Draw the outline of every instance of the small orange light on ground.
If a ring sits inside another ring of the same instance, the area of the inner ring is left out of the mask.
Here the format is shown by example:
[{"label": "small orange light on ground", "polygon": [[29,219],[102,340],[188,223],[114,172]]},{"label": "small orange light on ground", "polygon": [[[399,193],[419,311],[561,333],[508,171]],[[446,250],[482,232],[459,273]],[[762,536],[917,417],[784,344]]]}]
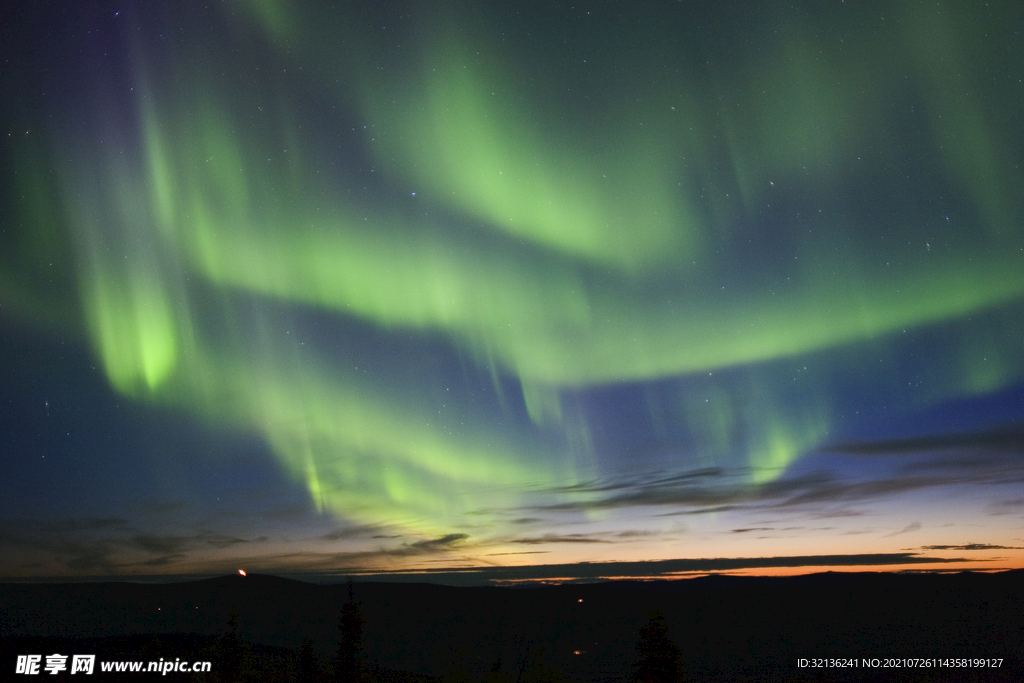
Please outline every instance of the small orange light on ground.
[{"label": "small orange light on ground", "polygon": [[244,569],[239,569],[238,571],[241,576],[246,576],[246,573]]}]

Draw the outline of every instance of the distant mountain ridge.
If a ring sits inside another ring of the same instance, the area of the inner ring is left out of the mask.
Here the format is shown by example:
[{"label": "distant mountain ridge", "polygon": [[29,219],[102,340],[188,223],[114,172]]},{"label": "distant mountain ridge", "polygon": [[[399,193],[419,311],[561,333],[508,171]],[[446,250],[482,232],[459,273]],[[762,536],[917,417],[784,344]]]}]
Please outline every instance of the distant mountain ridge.
[{"label": "distant mountain ridge", "polygon": [[[480,681],[499,659],[507,665],[538,656],[573,680],[625,680],[634,659],[638,632],[653,610],[663,611],[672,638],[680,646],[692,678],[758,679],[767,672],[798,674],[798,658],[835,657],[997,657],[1005,660],[1002,670],[985,672],[984,681],[1018,680],[1024,655],[1024,570],[995,573],[922,574],[828,573],[783,578],[716,576],[673,581],[630,581],[521,588],[457,587],[429,584],[355,582],[352,588],[365,622],[364,650],[368,662],[391,669],[439,677],[457,665]],[[224,635],[231,612],[237,612],[237,632],[241,641],[297,651],[307,638],[324,659],[333,655],[338,641],[338,616],[349,595],[347,584],[314,584],[271,575],[249,574],[165,584],[116,583],[0,584],[0,635],[23,646],[34,640],[116,639],[148,634],[188,634],[208,641]],[[17,654],[4,645],[5,660]]]}]

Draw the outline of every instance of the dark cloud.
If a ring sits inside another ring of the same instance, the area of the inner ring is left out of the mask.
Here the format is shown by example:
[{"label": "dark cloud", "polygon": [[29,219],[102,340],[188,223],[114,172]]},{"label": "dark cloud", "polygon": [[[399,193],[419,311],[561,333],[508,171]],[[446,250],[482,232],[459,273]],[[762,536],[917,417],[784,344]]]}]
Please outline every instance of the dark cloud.
[{"label": "dark cloud", "polygon": [[468,534],[460,533],[452,533],[439,538],[420,541],[410,544],[409,547],[423,552],[435,552],[449,549],[459,542],[469,538]]},{"label": "dark cloud", "polygon": [[985,431],[927,435],[898,439],[864,442],[834,444],[822,450],[829,452],[856,455],[880,455],[903,454],[947,450],[990,450],[1002,452],[1024,453],[1024,426],[1016,423]]},{"label": "dark cloud", "polygon": [[952,545],[933,545],[921,546],[919,550],[1017,550],[1024,549],[1024,547],[1006,546],[1002,545],[979,543],[968,543],[970,544]]},{"label": "dark cloud", "polygon": [[75,571],[84,571],[103,570],[107,572],[112,571],[116,566],[111,560],[111,554],[109,550],[105,549],[91,549],[80,553],[68,559],[64,563],[68,569]]},{"label": "dark cloud", "polygon": [[483,556],[490,557],[494,556],[517,555],[540,554],[546,554],[552,551],[519,551],[516,552],[489,553]]},{"label": "dark cloud", "polygon": [[839,510],[835,511],[831,511],[812,514],[815,519],[823,519],[842,518],[864,516],[867,512],[854,510]]},{"label": "dark cloud", "polygon": [[607,543],[612,542],[605,539],[596,538],[591,535],[577,534],[560,535],[551,533],[538,537],[514,539],[511,543],[532,545],[558,543]]},{"label": "dark cloud", "polygon": [[728,474],[727,469],[720,467],[714,467],[689,471],[655,480],[650,483],[654,486],[671,486],[686,482],[691,482],[696,480],[722,478]]},{"label": "dark cloud", "polygon": [[734,505],[723,505],[670,512],[666,513],[661,513],[656,516],[671,516],[692,515],[711,514],[744,509],[744,506]]},{"label": "dark cloud", "polygon": [[[533,545],[568,543],[615,543],[622,539],[645,538],[660,536],[659,532],[644,530],[626,530],[617,532],[601,532],[589,534],[562,534],[548,533],[540,536],[515,538],[506,542],[511,543]],[[502,554],[518,554],[516,553],[498,553]]]},{"label": "dark cloud", "polygon": [[152,534],[140,534],[129,539],[128,545],[150,552],[157,553],[174,553],[186,547],[189,543],[189,539],[181,536],[160,536]]},{"label": "dark cloud", "polygon": [[[592,499],[535,506],[533,510],[545,512],[567,512],[622,508],[638,506],[683,506],[699,508],[719,507],[740,500],[749,500],[749,494],[734,490],[719,490],[707,488],[685,487],[670,489],[659,487],[651,488],[642,483],[634,484],[610,486],[603,490],[625,490],[625,493],[596,500]],[[601,492],[600,488],[587,492]]]},{"label": "dark cloud", "polygon": [[265,541],[267,537],[261,537],[257,539],[248,540],[234,536],[207,532],[196,536],[197,541],[209,546],[217,548],[225,548],[240,544],[250,543],[256,541]]},{"label": "dark cloud", "polygon": [[989,504],[989,514],[994,516],[1018,513],[1024,509],[1024,498],[1017,498],[1008,500],[996,501]]},{"label": "dark cloud", "polygon": [[150,552],[164,554],[178,554],[204,546],[222,549],[241,544],[253,542],[242,538],[204,531],[189,536],[175,535],[138,534],[125,541],[125,545]]},{"label": "dark cloud", "polygon": [[0,520],[0,555],[3,559],[2,570],[15,572],[34,563],[54,563],[62,565],[73,571],[109,570],[115,567],[114,556],[119,544],[107,538],[91,538],[80,530],[85,529],[92,531],[115,529],[122,525],[123,520],[107,520],[93,519],[53,521],[21,520]]},{"label": "dark cloud", "polygon": [[273,568],[274,573],[314,572],[335,575],[341,575],[365,573],[365,566],[389,564],[388,559],[397,558],[418,557],[417,562],[431,562],[431,559],[420,557],[436,553],[446,553],[439,561],[450,562],[452,558],[447,554],[458,548],[460,543],[470,537],[466,534],[452,533],[441,537],[419,541],[392,548],[383,547],[371,550],[339,552],[310,552],[282,553],[274,555],[261,555],[259,565]]},{"label": "dark cloud", "polygon": [[381,527],[370,525],[359,525],[339,528],[318,537],[321,540],[333,541],[334,540],[343,540],[357,538],[400,538],[400,535],[387,535],[382,533]]},{"label": "dark cloud", "polygon": [[745,533],[759,531],[774,531],[775,529],[768,527],[754,527],[752,528],[742,528],[732,529],[730,533]]},{"label": "dark cloud", "polygon": [[[223,549],[242,544],[267,541],[267,536],[251,540],[231,535],[204,530],[189,534],[168,534],[138,531],[122,518],[85,518],[80,520],[43,521],[33,520],[3,520],[0,524],[0,552],[0,556],[7,555],[0,571],[15,575],[32,563],[57,563],[74,572],[105,573],[116,574],[127,567],[144,566],[166,566],[185,558],[191,551],[210,548]],[[141,552],[157,556],[139,562],[126,560],[125,552]],[[6,558],[18,558],[14,562]]]},{"label": "dark cloud", "polygon": [[161,556],[147,560],[141,563],[141,566],[151,567],[171,565],[177,561],[183,559],[185,556],[181,554],[175,554],[173,555]]},{"label": "dark cloud", "polygon": [[618,490],[631,487],[635,484],[631,481],[611,481],[609,480],[603,481],[592,480],[568,486],[561,486],[548,489],[551,493],[595,493]]},{"label": "dark cloud", "polygon": [[691,470],[670,476],[666,476],[656,473],[643,479],[637,478],[630,478],[619,481],[611,480],[593,480],[570,486],[551,488],[551,493],[597,493],[627,489],[641,485],[647,490],[652,491],[662,489],[675,490],[681,485],[691,486],[696,482],[712,479],[719,479],[725,477],[729,472],[723,468],[716,467]]},{"label": "dark cloud", "polygon": [[928,488],[933,488],[953,484],[955,480],[939,476],[895,476],[895,477],[863,482],[850,482],[839,479],[828,480],[822,479],[807,487],[794,488],[791,494],[774,504],[778,507],[790,507],[817,504],[860,502],[881,498]]}]

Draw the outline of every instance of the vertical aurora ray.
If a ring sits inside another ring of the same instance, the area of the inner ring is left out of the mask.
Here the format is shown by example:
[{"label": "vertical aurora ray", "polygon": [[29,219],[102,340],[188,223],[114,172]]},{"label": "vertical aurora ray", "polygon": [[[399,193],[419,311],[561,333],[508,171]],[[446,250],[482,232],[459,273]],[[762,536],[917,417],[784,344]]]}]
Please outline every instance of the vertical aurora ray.
[{"label": "vertical aurora ray", "polygon": [[74,188],[65,193],[78,254],[78,271],[83,307],[93,345],[97,350],[111,383],[122,393],[142,396],[157,391],[174,371],[179,359],[181,338],[191,324],[180,293],[181,272],[172,246],[153,230],[153,215],[134,170],[112,155],[105,159],[100,172],[66,171],[65,182]]}]

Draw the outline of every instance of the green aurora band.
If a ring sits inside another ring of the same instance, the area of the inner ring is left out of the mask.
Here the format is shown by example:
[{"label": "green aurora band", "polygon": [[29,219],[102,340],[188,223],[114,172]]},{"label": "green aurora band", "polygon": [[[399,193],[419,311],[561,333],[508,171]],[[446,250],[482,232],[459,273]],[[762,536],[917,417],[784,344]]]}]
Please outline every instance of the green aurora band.
[{"label": "green aurora band", "polygon": [[[769,481],[826,438],[834,421],[827,378],[806,389],[802,418],[782,407],[783,378],[767,368],[780,359],[830,353],[845,357],[898,345],[905,330],[956,330],[969,317],[988,315],[1001,325],[942,354],[928,401],[996,390],[1024,376],[1013,309],[1024,297],[1021,172],[996,141],[1021,139],[1008,121],[1022,99],[976,81],[982,30],[921,6],[871,32],[852,19],[829,33],[811,19],[775,18],[787,35],[770,44],[766,28],[756,43],[700,70],[673,52],[674,36],[657,35],[629,57],[630,82],[594,54],[595,67],[621,87],[613,100],[581,75],[578,100],[559,93],[577,85],[557,63],[531,80],[510,65],[519,44],[493,48],[490,31],[437,12],[411,40],[407,60],[388,55],[357,17],[314,18],[338,10],[265,0],[228,4],[224,20],[240,56],[207,43],[186,55],[134,47],[135,125],[117,129],[105,104],[97,104],[94,141],[68,133],[52,141],[56,184],[36,168],[41,150],[25,146],[18,166],[24,224],[50,225],[34,238],[68,244],[88,339],[112,386],[124,394],[262,437],[321,509],[364,523],[393,525],[429,536],[465,527],[467,513],[514,507],[530,490],[573,485],[598,471],[585,419],[565,413],[565,396],[594,387],[692,377],[749,368],[748,384],[708,390],[712,399],[681,399],[677,412],[705,446],[699,457],[714,462],[743,447],[754,484]],[[526,434],[453,394],[449,425],[417,384],[417,373],[385,387],[318,349],[280,335],[287,321],[266,312],[257,338],[235,323],[238,296],[318,310],[393,334],[440,335],[482,373],[518,379],[534,431]],[[941,162],[944,182],[975,209],[969,229],[932,216],[892,215],[821,199],[830,186],[889,182],[913,172],[885,103],[907,101],[909,89],[920,94],[923,148]],[[366,127],[355,156],[372,160],[376,180],[404,198],[384,205],[333,171],[316,141],[294,92],[314,90],[323,111],[356,109]],[[756,217],[794,195],[806,211],[764,255],[745,242],[765,243]],[[223,65],[241,70],[267,50],[291,74],[261,75],[228,90],[221,85]],[[17,284],[10,266],[0,284],[5,310],[31,311],[43,295]],[[484,514],[474,521],[482,528],[501,519]]]}]

